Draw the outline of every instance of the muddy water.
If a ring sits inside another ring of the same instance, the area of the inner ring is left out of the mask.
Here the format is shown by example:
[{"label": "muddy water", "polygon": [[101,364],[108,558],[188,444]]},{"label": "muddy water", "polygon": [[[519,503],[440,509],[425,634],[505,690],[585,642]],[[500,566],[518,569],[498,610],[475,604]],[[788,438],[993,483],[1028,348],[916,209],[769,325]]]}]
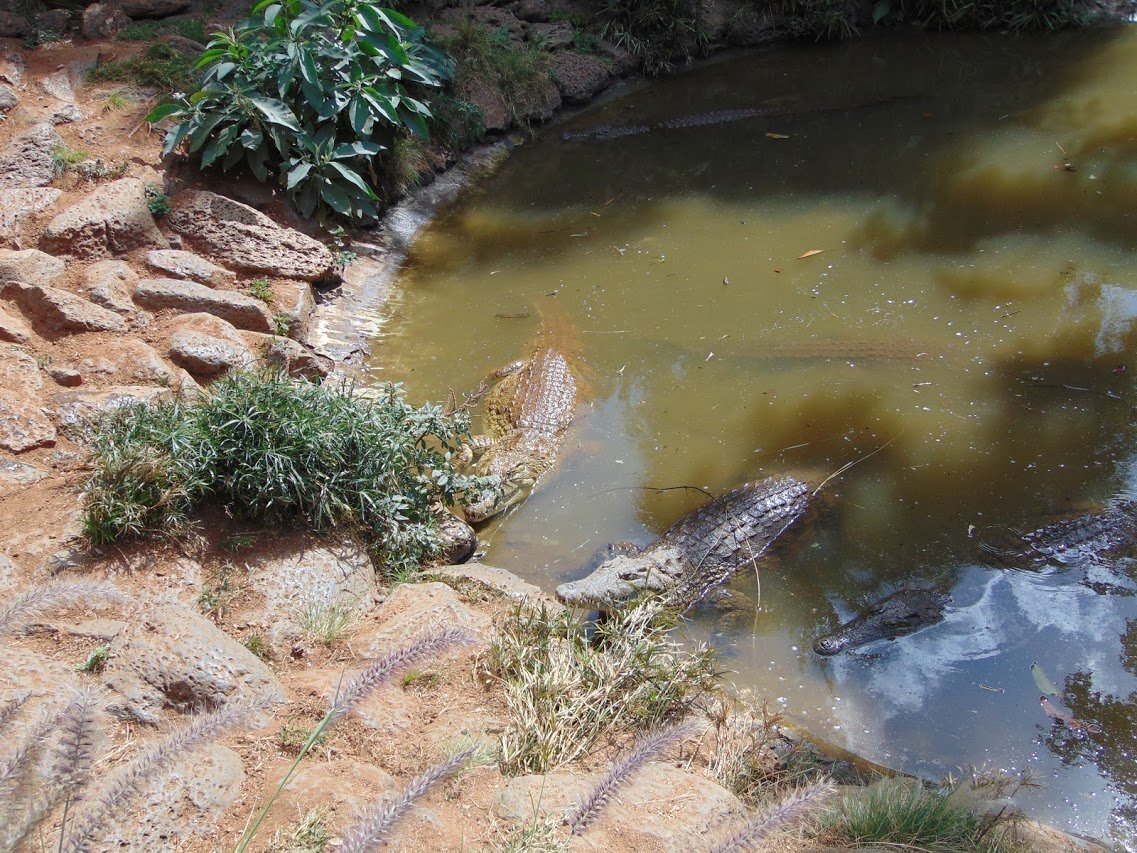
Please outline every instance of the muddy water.
[{"label": "muddy water", "polygon": [[[374,346],[373,377],[405,382],[415,399],[439,399],[523,354],[541,311],[569,318],[589,389],[563,465],[523,507],[485,530],[488,559],[551,589],[606,541],[648,541],[703,498],[684,484],[716,491],[768,474],[799,470],[819,478],[860,459],[824,488],[825,510],[760,575],[735,582],[754,602],[739,613],[696,613],[690,633],[718,644],[741,685],[784,705],[814,730],[879,762],[933,778],[969,765],[1032,771],[1043,786],[1020,797],[1032,815],[1137,850],[1137,562],[1125,557],[1044,573],[984,565],[980,544],[1137,493],[1133,421],[1137,284],[1137,32],[1127,29],[1033,40],[978,37],[928,37],[773,50],[709,65],[607,103],[527,143],[458,210],[432,227],[414,249],[393,318]],[[912,582],[951,590],[945,621],[909,637],[823,660],[810,650],[811,640],[873,599]],[[1043,713],[1029,667],[1037,660],[1064,696],[1054,700],[1096,730],[1075,732]],[[660,126],[676,118],[743,108],[749,118],[685,128]],[[586,134],[601,125],[652,130],[606,139]]]}]

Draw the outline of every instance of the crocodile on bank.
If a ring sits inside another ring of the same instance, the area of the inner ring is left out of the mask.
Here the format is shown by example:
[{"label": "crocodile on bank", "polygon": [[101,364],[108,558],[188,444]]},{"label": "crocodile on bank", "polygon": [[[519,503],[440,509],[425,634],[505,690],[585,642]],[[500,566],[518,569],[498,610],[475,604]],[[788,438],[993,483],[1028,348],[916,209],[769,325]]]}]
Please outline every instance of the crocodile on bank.
[{"label": "crocodile on bank", "polygon": [[813,497],[807,484],[789,476],[747,484],[714,499],[679,519],[654,544],[630,554],[628,543],[621,543],[617,552],[584,578],[557,586],[556,597],[567,605],[612,611],[628,605],[645,594],[658,594],[679,611],[687,610],[743,567],[754,565],[788,529],[803,517]]},{"label": "crocodile on bank", "polygon": [[1064,517],[1024,534],[1014,533],[1004,535],[998,543],[983,542],[980,547],[994,564],[1000,567],[1042,570],[1049,568],[1061,569],[1114,556],[1126,550],[1137,549],[1137,502],[1120,501],[1102,511]]},{"label": "crocodile on bank", "polygon": [[814,641],[813,648],[816,653],[827,656],[862,646],[881,639],[893,639],[913,633],[921,629],[938,623],[944,619],[944,609],[950,598],[947,594],[933,589],[903,589],[872,604],[853,619],[845,623],[835,630],[819,637]]},{"label": "crocodile on bank", "polygon": [[485,434],[475,437],[471,444],[474,474],[499,477],[501,488],[500,495],[489,494],[478,496],[464,508],[469,523],[481,522],[520,502],[532,491],[540,477],[554,467],[573,419],[579,395],[578,382],[569,360],[573,354],[565,335],[554,342],[553,324],[543,317],[541,330],[531,347],[532,354],[497,371],[489,379],[496,382],[486,396],[484,408]]}]

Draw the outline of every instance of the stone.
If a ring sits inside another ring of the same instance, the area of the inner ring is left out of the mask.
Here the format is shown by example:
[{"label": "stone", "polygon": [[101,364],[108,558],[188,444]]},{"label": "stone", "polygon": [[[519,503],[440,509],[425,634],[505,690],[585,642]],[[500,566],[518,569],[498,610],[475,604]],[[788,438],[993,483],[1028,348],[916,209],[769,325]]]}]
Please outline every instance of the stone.
[{"label": "stone", "polygon": [[122,315],[129,315],[137,310],[133,302],[133,288],[141,278],[127,262],[116,260],[104,260],[91,265],[85,272],[83,289],[88,298],[97,305]]},{"label": "stone", "polygon": [[84,38],[90,40],[102,40],[110,38],[130,24],[130,18],[123,10],[120,3],[110,0],[106,2],[95,3],[86,7],[83,12],[81,26],[81,33]]},{"label": "stone", "polygon": [[257,557],[246,564],[250,589],[262,597],[258,619],[269,626],[268,637],[273,643],[292,643],[305,637],[299,618],[307,607],[340,606],[362,616],[373,609],[378,598],[374,566],[365,548],[349,538],[339,542],[313,541],[311,537],[295,535],[276,538],[260,550]]},{"label": "stone", "polygon": [[522,92],[519,101],[518,109],[521,115],[526,121],[535,122],[547,122],[561,106],[562,100],[556,84],[547,77],[539,77],[533,83],[532,87]]},{"label": "stone", "polygon": [[325,810],[329,827],[345,828],[362,809],[386,795],[396,793],[401,787],[391,775],[375,765],[351,759],[334,759],[313,764],[306,763],[294,776],[268,814],[261,832],[270,839],[275,832],[284,828],[317,804]]},{"label": "stone", "polygon": [[203,709],[216,709],[231,700],[269,694],[283,700],[283,689],[276,677],[261,660],[207,619],[177,604],[161,604],[147,608],[111,645],[111,657],[104,672],[106,686],[116,696],[108,702],[108,708],[114,715],[154,724],[159,723],[163,709],[174,709],[183,713]]},{"label": "stone", "polygon": [[6,84],[0,84],[0,112],[7,112],[19,105],[19,99],[14,90]]},{"label": "stone", "polygon": [[552,23],[534,23],[529,25],[526,36],[527,40],[542,49],[549,50],[568,49],[574,42],[574,27],[567,21],[559,21]]},{"label": "stone", "polygon": [[53,445],[56,438],[56,429],[52,419],[43,406],[39,396],[43,381],[38,365],[32,355],[15,346],[1,345],[0,350],[0,448],[19,453],[36,447]]},{"label": "stone", "polygon": [[133,19],[146,18],[165,18],[187,10],[190,6],[190,0],[122,0],[122,8],[126,15]]},{"label": "stone", "polygon": [[159,249],[147,253],[146,262],[151,268],[175,278],[195,281],[215,288],[232,285],[236,279],[236,274],[214,264],[190,252],[170,249]]},{"label": "stone", "polygon": [[34,30],[50,32],[62,36],[70,26],[71,13],[66,9],[59,9],[49,9],[36,14],[33,21]]},{"label": "stone", "polygon": [[444,509],[440,509],[436,514],[439,522],[439,534],[441,542],[441,552],[438,559],[445,564],[450,565],[464,563],[472,557],[477,546],[477,537],[473,528],[462,519],[458,518],[455,514]]},{"label": "stone", "polygon": [[47,284],[62,275],[66,268],[66,263],[62,260],[35,249],[16,250],[0,249],[0,281],[15,280],[30,284]]},{"label": "stone", "polygon": [[20,491],[30,485],[48,477],[49,475],[37,468],[6,457],[0,456],[0,497]]},{"label": "stone", "polygon": [[334,259],[326,246],[292,229],[282,227],[251,207],[208,191],[187,191],[177,195],[166,218],[170,228],[198,246],[228,268],[243,272],[312,281],[332,280],[336,277]]},{"label": "stone", "polygon": [[514,13],[519,19],[530,22],[548,22],[552,10],[550,6],[549,0],[519,0],[514,9]]},{"label": "stone", "polygon": [[11,281],[0,287],[0,297],[16,303],[39,333],[52,336],[91,332],[126,332],[127,326],[122,317],[72,293],[53,287]]},{"label": "stone", "polygon": [[17,88],[21,85],[26,62],[21,52],[8,47],[0,47],[0,82]]},{"label": "stone", "polygon": [[23,319],[0,307],[0,342],[15,343],[19,344],[26,343],[30,338],[32,333],[30,328]]},{"label": "stone", "polygon": [[174,387],[180,378],[179,374],[166,363],[153,348],[144,342],[133,338],[116,339],[113,344],[86,358],[81,363],[85,373],[90,377],[101,379],[113,379],[117,385],[157,385],[165,387]]},{"label": "stone", "polygon": [[157,773],[148,779],[132,797],[128,808],[113,812],[100,838],[99,850],[144,850],[148,853],[179,853],[188,849],[201,849],[194,841],[212,833],[228,810],[237,803],[245,776],[243,765],[238,755],[229,748],[215,743],[177,754]]},{"label": "stone", "polygon": [[42,78],[39,82],[40,88],[48,95],[62,102],[73,104],[77,101],[72,82],[71,72],[66,68],[61,68],[51,74]]},{"label": "stone", "polygon": [[199,283],[169,279],[146,279],[139,282],[134,291],[134,301],[142,307],[156,311],[169,309],[187,313],[209,313],[221,318],[239,328],[257,332],[270,333],[275,327],[273,315],[262,302],[252,297],[228,291],[217,291]]},{"label": "stone", "polygon": [[557,87],[566,102],[573,104],[581,104],[586,103],[607,86],[610,78],[609,66],[602,60],[594,56],[568,51],[555,55],[553,62],[553,74]]},{"label": "stone", "polygon": [[170,338],[167,353],[172,362],[195,376],[211,379],[222,375],[234,369],[252,369],[256,363],[256,357],[243,342],[235,342],[206,334],[191,328],[182,328],[175,331]]},{"label": "stone", "polygon": [[515,600],[530,599],[543,604],[547,602],[552,606],[550,598],[537,586],[527,582],[508,570],[482,563],[468,563],[446,566],[431,570],[434,574],[457,579],[471,580],[493,589]]},{"label": "stone", "polygon": [[0,11],[0,38],[19,38],[27,33],[29,23],[26,15],[5,11]]},{"label": "stone", "polygon": [[311,285],[303,281],[279,281],[273,284],[273,308],[275,312],[288,318],[288,336],[297,340],[305,340],[311,316],[315,308],[315,304]]},{"label": "stone", "polygon": [[5,643],[5,665],[0,671],[0,706],[20,694],[31,693],[29,700],[22,711],[23,719],[32,719],[48,697],[67,696],[69,691],[79,686],[78,677],[72,666],[65,665],[12,643]]},{"label": "stone", "polygon": [[50,400],[60,426],[71,428],[80,427],[84,422],[116,408],[140,402],[161,401],[173,399],[173,394],[169,388],[153,386],[135,386],[123,385],[97,388],[83,388],[58,391],[50,396]]},{"label": "stone", "polygon": [[73,123],[84,119],[84,113],[78,105],[74,104],[66,104],[56,109],[50,114],[49,119],[51,124],[57,126],[61,124]]},{"label": "stone", "polygon": [[34,126],[8,144],[0,153],[0,190],[47,186],[54,178],[53,149],[62,144],[62,140],[50,124],[42,123]]},{"label": "stone", "polygon": [[473,78],[461,85],[459,93],[461,98],[476,105],[483,118],[485,130],[490,133],[507,131],[512,124],[512,114],[502,94],[491,85],[477,78]]},{"label": "stone", "polygon": [[439,582],[417,584],[400,584],[384,603],[377,614],[378,624],[360,631],[354,639],[355,645],[370,655],[383,654],[405,644],[410,639],[440,627],[468,629],[480,642],[485,642],[493,630],[488,616],[472,609],[462,601],[451,587]]},{"label": "stone", "polygon": [[276,336],[264,352],[264,361],[267,365],[283,371],[292,377],[299,377],[317,382],[327,377],[335,367],[331,358],[316,352],[291,339]]},{"label": "stone", "polygon": [[0,238],[13,237],[25,221],[30,217],[54,205],[62,195],[62,190],[46,187],[27,187],[29,188],[0,189]]},{"label": "stone", "polygon": [[[585,835],[579,838],[575,849],[594,851],[621,849],[663,851],[678,853],[707,849],[711,841],[722,841],[745,823],[749,816],[744,806],[735,795],[703,775],[657,761],[648,764],[631,777],[607,803]],[[532,823],[536,809],[548,814],[567,816],[600,779],[562,771],[541,775],[520,776],[508,780],[494,797],[492,808],[497,817],[521,824]]]},{"label": "stone", "polygon": [[143,182],[136,178],[123,178],[99,187],[83,200],[68,208],[51,220],[41,239],[41,247],[52,254],[83,259],[98,259],[142,248],[163,248],[168,244],[158,229],[148,207]]},{"label": "stone", "polygon": [[48,368],[47,372],[56,383],[63,387],[76,387],[82,384],[83,378],[80,372],[73,367],[61,365],[53,365]]}]

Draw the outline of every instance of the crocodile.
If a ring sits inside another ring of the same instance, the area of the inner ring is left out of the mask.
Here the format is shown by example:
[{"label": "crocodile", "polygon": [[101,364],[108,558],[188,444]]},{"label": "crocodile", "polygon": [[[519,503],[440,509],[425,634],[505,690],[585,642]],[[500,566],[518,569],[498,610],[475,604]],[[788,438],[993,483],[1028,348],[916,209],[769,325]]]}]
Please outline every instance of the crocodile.
[{"label": "crocodile", "polygon": [[570,363],[571,351],[565,345],[553,346],[551,324],[543,318],[541,330],[533,344],[530,357],[512,363],[492,374],[489,380],[495,383],[486,396],[484,411],[486,434],[475,436],[470,445],[473,473],[499,478],[501,492],[487,492],[473,497],[464,508],[467,521],[478,524],[523,501],[536,485],[538,480],[555,466],[574,415],[579,396],[578,380]]},{"label": "crocodile", "polygon": [[980,547],[997,565],[1010,568],[1045,569],[1063,569],[1117,555],[1124,550],[1137,547],[1137,501],[1119,501],[1098,512],[1066,516],[1024,534],[1012,533],[1010,541],[999,544],[982,543]]},{"label": "crocodile", "polygon": [[628,606],[646,594],[657,594],[680,612],[686,611],[742,568],[757,564],[783,533],[801,519],[810,505],[813,497],[807,484],[795,478],[781,477],[745,484],[714,499],[679,519],[655,543],[633,553],[626,542],[619,545],[621,550],[584,578],[557,586],[556,597],[565,604],[610,612]]},{"label": "crocodile", "polygon": [[951,598],[939,590],[918,588],[901,590],[873,603],[853,619],[843,624],[836,630],[818,637],[813,644],[814,651],[820,655],[829,656],[883,639],[893,639],[913,633],[923,628],[939,623],[944,617],[944,608]]}]

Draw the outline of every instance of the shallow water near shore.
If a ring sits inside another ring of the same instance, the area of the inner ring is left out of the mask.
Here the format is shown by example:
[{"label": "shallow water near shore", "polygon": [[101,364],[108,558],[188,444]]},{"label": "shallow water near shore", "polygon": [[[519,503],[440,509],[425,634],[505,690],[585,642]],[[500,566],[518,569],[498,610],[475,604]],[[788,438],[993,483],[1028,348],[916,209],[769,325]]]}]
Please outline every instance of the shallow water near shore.
[{"label": "shallow water near shore", "polygon": [[[1137,31],[1128,28],[1027,39],[930,35],[827,46],[786,47],[715,62],[614,100],[541,133],[414,245],[384,334],[373,342],[372,378],[404,382],[415,401],[472,389],[492,370],[523,355],[543,312],[568,318],[588,391],[561,466],[523,506],[485,528],[486,558],[551,590],[608,541],[648,542],[705,497],[685,485],[720,491],[761,476],[797,471],[819,480],[847,463],[862,460],[825,486],[819,516],[762,568],[760,602],[727,615],[709,608],[696,614],[689,633],[719,645],[738,685],[785,706],[815,732],[881,763],[932,778],[969,766],[1032,771],[1041,785],[1018,798],[1037,819],[1137,851],[1137,561],[1125,557],[1045,573],[985,565],[980,545],[1039,527],[1059,514],[1089,511],[1137,494],[1133,418],[1137,293]],[[919,633],[827,659],[812,653],[811,642],[872,600],[907,584],[939,585],[953,595],[943,622]],[[1029,666],[1036,660],[1059,688],[1057,703],[1089,726],[1077,732],[1043,712]],[[719,123],[675,120],[725,110],[746,110],[749,116]],[[758,601],[753,576],[736,578],[733,589]]]}]

